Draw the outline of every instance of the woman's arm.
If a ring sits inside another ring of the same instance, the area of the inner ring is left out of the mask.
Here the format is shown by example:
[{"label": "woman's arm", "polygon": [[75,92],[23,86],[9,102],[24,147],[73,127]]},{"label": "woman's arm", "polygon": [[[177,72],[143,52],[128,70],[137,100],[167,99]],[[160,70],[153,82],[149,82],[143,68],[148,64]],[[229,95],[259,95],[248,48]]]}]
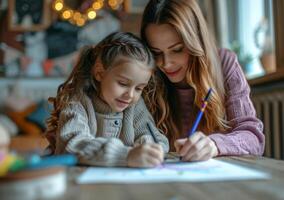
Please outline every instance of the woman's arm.
[{"label": "woman's arm", "polygon": [[229,55],[223,59],[223,65],[229,65],[222,68],[229,69],[224,73],[225,81],[226,98],[225,103],[226,109],[227,119],[231,128],[227,134],[215,133],[208,136],[215,142],[217,147],[218,147],[219,155],[241,155],[246,154],[263,155],[265,140],[263,132],[263,125],[261,121],[257,119],[254,107],[250,98],[250,89],[246,79],[234,53],[228,51],[224,53]]},{"label": "woman's arm", "polygon": [[255,110],[249,96],[250,92],[251,91],[235,55],[228,51],[223,50],[221,53],[224,76],[226,95],[225,103],[227,119],[231,128],[227,133],[213,133],[208,136],[201,132],[197,132],[189,139],[183,138],[175,141],[175,148],[184,161],[194,161],[205,160],[218,155],[241,155],[248,154],[261,155],[264,150],[264,134],[262,133],[263,127],[262,123],[255,115]]}]

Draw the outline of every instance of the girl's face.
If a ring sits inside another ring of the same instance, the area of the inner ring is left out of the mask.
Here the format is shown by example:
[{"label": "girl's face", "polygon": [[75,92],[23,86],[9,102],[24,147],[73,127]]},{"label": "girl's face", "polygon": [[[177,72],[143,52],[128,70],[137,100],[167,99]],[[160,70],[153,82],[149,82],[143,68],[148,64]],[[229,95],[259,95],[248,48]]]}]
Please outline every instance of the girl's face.
[{"label": "girl's face", "polygon": [[100,83],[100,97],[111,107],[114,112],[121,112],[129,106],[137,102],[139,99],[145,86],[147,85],[153,71],[143,63],[135,61],[130,60],[125,58],[122,58],[115,62],[114,66],[109,70],[103,72],[101,78],[97,79]]},{"label": "girl's face", "polygon": [[176,83],[185,83],[185,78],[186,72],[189,66],[189,60],[190,56],[187,48],[184,43],[182,39],[176,31],[171,25],[167,24],[163,24],[159,25],[155,24],[149,24],[146,29],[146,37],[149,45],[155,57],[156,64],[159,68],[168,78],[171,82]]}]

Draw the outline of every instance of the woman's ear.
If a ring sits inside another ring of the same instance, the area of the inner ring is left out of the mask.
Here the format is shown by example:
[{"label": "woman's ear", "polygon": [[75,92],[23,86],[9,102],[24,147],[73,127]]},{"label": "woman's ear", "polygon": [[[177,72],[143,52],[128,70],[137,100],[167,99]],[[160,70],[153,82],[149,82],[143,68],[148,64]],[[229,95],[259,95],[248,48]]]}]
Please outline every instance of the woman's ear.
[{"label": "woman's ear", "polygon": [[101,62],[97,62],[94,67],[93,72],[94,78],[99,82],[101,81],[104,75],[105,71],[105,70]]}]

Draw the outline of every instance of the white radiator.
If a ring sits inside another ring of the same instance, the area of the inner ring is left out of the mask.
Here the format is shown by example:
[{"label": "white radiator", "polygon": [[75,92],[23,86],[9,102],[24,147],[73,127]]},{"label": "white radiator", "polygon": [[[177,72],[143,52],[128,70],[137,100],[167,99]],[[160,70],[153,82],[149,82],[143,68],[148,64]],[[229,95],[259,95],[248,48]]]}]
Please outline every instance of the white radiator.
[{"label": "white radiator", "polygon": [[264,124],[264,131],[266,144],[265,151],[264,155],[270,157],[278,159],[284,159],[284,102],[284,91],[271,91],[273,92],[268,92],[256,94],[252,95],[252,100],[255,106],[258,118],[262,120]]}]

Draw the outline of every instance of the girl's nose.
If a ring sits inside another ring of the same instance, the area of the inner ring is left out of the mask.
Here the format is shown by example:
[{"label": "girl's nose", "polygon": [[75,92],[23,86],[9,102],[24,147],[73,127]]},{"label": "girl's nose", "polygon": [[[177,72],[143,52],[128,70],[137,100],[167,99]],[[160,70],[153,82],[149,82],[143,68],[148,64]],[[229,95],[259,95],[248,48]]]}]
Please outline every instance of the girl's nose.
[{"label": "girl's nose", "polygon": [[127,96],[130,98],[133,98],[134,96],[135,88],[129,88],[127,92]]}]

